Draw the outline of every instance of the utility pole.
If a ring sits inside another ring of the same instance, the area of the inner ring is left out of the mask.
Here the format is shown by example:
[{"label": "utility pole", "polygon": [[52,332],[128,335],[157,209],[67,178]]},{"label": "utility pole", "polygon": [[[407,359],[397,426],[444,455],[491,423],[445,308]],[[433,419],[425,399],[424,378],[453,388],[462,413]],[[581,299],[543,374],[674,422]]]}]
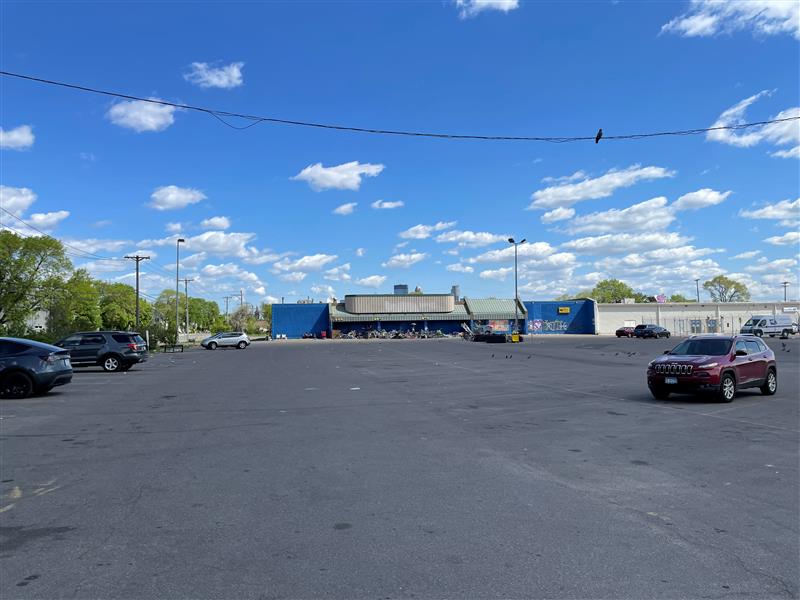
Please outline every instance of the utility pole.
[{"label": "utility pole", "polygon": [[194,281],[194,279],[185,278],[181,280],[185,283],[185,322],[186,332],[188,335],[189,327],[189,304],[188,287],[188,283]]},{"label": "utility pole", "polygon": [[240,294],[239,292],[240,300],[240,307],[243,306],[243,290],[244,289],[240,288]]},{"label": "utility pole", "polygon": [[139,281],[140,272],[139,265],[141,261],[150,259],[150,256],[144,256],[136,255],[134,256],[126,256],[123,258],[127,259],[134,260],[136,269],[136,292],[135,313],[136,329],[138,333],[140,325],[140,304]]},{"label": "utility pole", "polygon": [[696,285],[697,294],[696,299],[697,297],[697,303],[701,302],[700,301],[699,287],[699,283],[700,279],[698,278],[699,279],[695,279]]},{"label": "utility pole", "polygon": [[177,344],[179,340],[179,250],[180,244],[185,242],[185,239],[179,237],[176,242],[176,296],[175,300],[176,328],[176,333],[175,344]]},{"label": "utility pole", "polygon": [[790,282],[786,281],[784,282],[782,282],[781,285],[783,286],[784,292],[784,302],[788,301],[787,300],[787,289],[790,284]]},{"label": "utility pole", "polygon": [[225,314],[226,320],[227,320],[229,312],[229,300],[235,296],[232,295],[226,295],[225,297],[224,295],[225,305]]}]

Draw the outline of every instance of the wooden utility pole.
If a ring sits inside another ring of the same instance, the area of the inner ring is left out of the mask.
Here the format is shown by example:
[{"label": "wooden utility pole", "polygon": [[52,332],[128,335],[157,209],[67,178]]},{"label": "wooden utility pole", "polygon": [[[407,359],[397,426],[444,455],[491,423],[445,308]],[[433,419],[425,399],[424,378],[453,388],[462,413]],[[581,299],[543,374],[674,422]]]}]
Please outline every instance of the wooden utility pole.
[{"label": "wooden utility pole", "polygon": [[188,287],[188,283],[194,281],[194,279],[185,278],[181,280],[185,283],[185,322],[186,332],[188,335],[189,329],[189,304]]},{"label": "wooden utility pole", "polygon": [[144,256],[136,255],[134,256],[126,256],[123,258],[127,259],[134,260],[136,269],[136,292],[135,313],[136,329],[138,333],[140,325],[140,302],[139,281],[140,273],[139,264],[141,261],[150,259],[150,256]]}]

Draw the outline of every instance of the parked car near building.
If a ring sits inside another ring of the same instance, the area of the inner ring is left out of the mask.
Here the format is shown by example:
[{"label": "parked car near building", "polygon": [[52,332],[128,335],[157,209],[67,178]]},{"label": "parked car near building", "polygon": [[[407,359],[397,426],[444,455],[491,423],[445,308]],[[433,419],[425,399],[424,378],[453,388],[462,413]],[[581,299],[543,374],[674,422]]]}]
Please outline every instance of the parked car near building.
[{"label": "parked car near building", "polygon": [[617,337],[626,337],[630,338],[634,337],[634,327],[625,326],[617,329],[615,333]]},{"label": "parked car near building", "polygon": [[73,366],[89,366],[100,365],[106,372],[127,371],[135,364],[146,361],[148,357],[148,351],[146,342],[138,333],[119,331],[97,331],[93,332],[81,332],[73,334],[56,342],[56,345],[69,351]]},{"label": "parked car near building", "polygon": [[766,335],[773,337],[779,335],[783,338],[787,338],[796,332],[791,315],[777,314],[779,315],[753,315],[742,327],[740,333],[745,334],[751,333],[759,337]]},{"label": "parked car near building", "polygon": [[671,334],[666,328],[652,324],[643,324],[641,325],[637,325],[634,329],[634,336],[640,338],[669,338]]},{"label": "parked car near building", "polygon": [[666,399],[672,393],[712,392],[721,402],[731,402],[739,389],[758,388],[765,395],[773,395],[777,390],[777,370],[774,353],[763,341],[752,335],[705,335],[692,336],[661,356],[650,362],[647,368],[647,382],[652,395],[658,399]]},{"label": "parked car near building", "polygon": [[27,339],[3,337],[0,341],[0,397],[23,399],[35,393],[45,393],[54,387],[70,383],[73,375],[69,352],[59,347]]},{"label": "parked car near building", "polygon": [[201,347],[214,351],[218,347],[235,347],[239,349],[243,349],[250,345],[251,341],[245,332],[220,332],[201,341]]}]

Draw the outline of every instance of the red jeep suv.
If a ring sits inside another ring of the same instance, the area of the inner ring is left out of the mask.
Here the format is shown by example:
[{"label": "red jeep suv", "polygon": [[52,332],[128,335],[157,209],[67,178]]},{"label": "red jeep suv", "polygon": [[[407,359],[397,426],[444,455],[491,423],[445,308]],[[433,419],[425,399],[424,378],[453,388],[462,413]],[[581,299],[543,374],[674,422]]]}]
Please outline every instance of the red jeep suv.
[{"label": "red jeep suv", "polygon": [[738,389],[757,388],[765,395],[774,395],[777,390],[777,370],[774,354],[761,339],[751,335],[697,335],[690,337],[663,355],[650,362],[647,369],[647,382],[652,395],[658,399],[667,399],[671,393],[689,393],[707,391],[714,393],[719,401],[732,402]]}]

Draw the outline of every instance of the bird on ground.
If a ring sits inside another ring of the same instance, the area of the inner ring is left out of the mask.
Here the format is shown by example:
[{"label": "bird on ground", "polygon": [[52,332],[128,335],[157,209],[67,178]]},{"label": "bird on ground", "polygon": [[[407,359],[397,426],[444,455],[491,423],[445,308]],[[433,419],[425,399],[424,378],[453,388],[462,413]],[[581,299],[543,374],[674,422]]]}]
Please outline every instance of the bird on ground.
[{"label": "bird on ground", "polygon": [[597,144],[603,136],[603,132],[602,128],[600,128],[597,133],[595,139],[595,143]]}]

